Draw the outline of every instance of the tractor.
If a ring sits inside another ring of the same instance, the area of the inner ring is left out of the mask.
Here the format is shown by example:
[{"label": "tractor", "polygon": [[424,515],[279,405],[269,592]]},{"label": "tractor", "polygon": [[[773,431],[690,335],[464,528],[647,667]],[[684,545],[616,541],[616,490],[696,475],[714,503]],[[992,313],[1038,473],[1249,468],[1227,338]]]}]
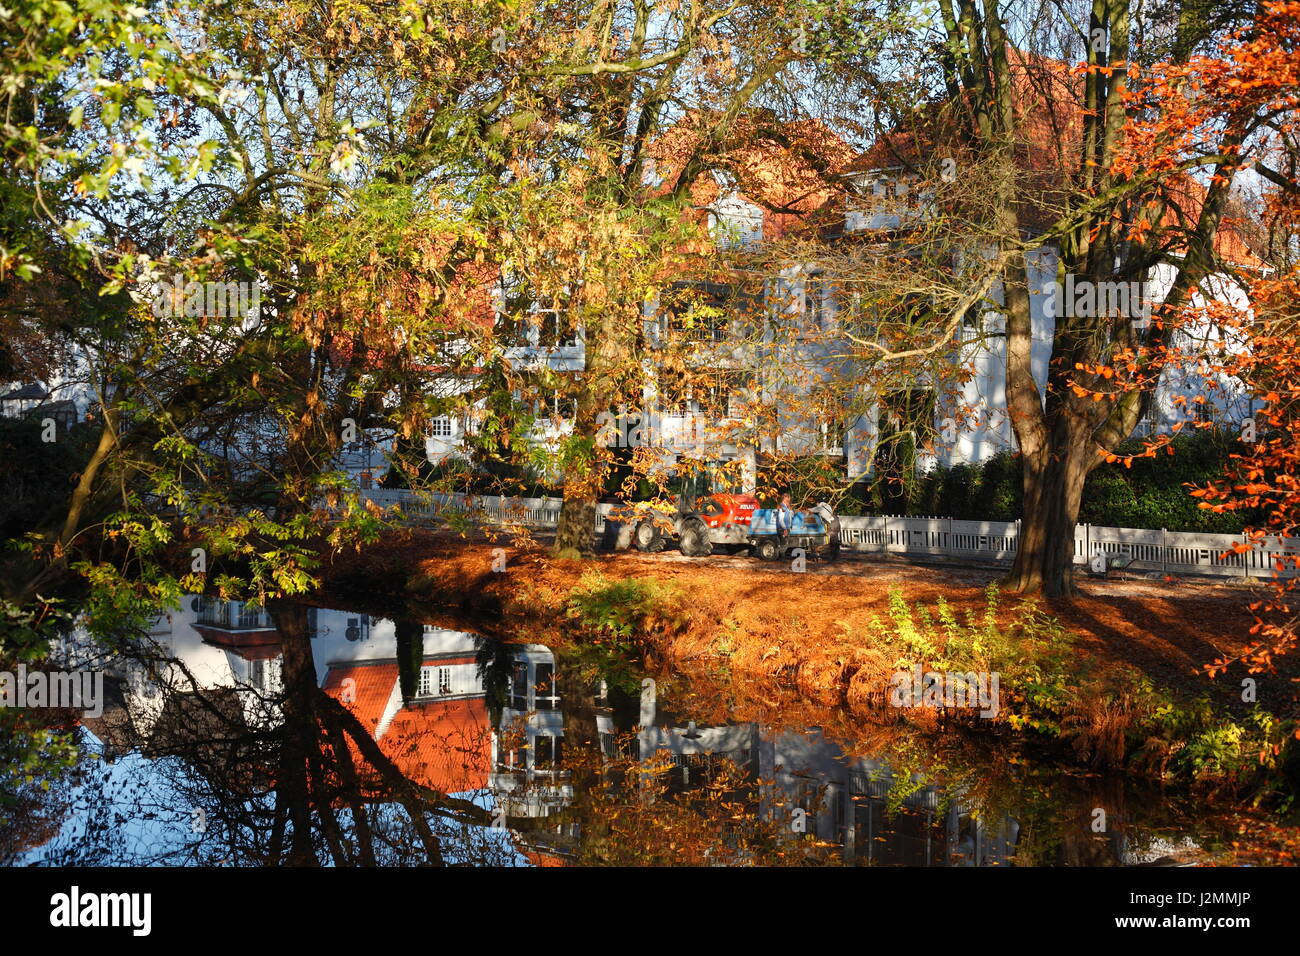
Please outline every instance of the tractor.
[{"label": "tractor", "polygon": [[659,517],[646,516],[636,524],[632,540],[639,551],[651,553],[663,550],[675,541],[682,554],[689,557],[703,557],[718,551],[728,553],[747,551],[765,560],[774,560],[793,548],[823,548],[829,541],[827,528],[820,520],[796,512],[791,533],[783,540],[777,535],[775,509],[762,509],[756,496],[732,490],[713,491],[714,477],[707,472],[686,477],[676,501],[676,514]]}]

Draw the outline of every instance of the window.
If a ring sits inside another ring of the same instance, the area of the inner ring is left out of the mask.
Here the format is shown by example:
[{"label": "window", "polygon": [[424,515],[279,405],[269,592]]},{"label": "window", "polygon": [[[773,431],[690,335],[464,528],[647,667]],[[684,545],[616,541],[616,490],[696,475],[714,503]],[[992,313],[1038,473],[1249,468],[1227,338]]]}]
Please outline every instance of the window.
[{"label": "window", "polygon": [[810,331],[829,330],[832,326],[834,304],[829,282],[817,276],[809,276],[804,280],[801,306],[806,330]]},{"label": "window", "polygon": [[427,666],[421,668],[419,679],[418,697],[446,696],[452,693],[451,668],[446,666]]},{"label": "window", "polygon": [[534,755],[533,769],[540,771],[551,771],[559,769],[562,758],[562,738],[550,735],[539,735],[533,739]]},{"label": "window", "polygon": [[535,693],[535,709],[539,711],[558,709],[559,699],[558,693],[554,683],[554,665],[550,663],[537,663],[535,669],[534,689]]},{"label": "window", "polygon": [[581,339],[581,330],[565,316],[564,303],[568,293],[564,290],[543,292],[537,289],[527,277],[519,274],[503,275],[497,306],[499,335],[503,343],[510,347],[564,348],[577,346]]},{"label": "window", "polygon": [[244,604],[238,604],[237,628],[269,628],[270,624],[269,616],[260,608]]},{"label": "window", "polygon": [[714,283],[681,283],[664,294],[663,306],[666,330],[670,337],[685,341],[722,342],[728,337],[732,322],[737,312],[742,312],[749,307],[748,300],[731,286]]},{"label": "window", "polygon": [[543,309],[538,311],[536,318],[538,322],[538,345],[542,348],[573,348],[579,345],[581,337],[579,330],[572,323],[568,322],[559,309]]},{"label": "window", "polygon": [[819,423],[822,449],[826,454],[843,454],[847,429],[841,416],[828,415]]},{"label": "window", "polygon": [[738,371],[722,371],[701,376],[692,389],[701,414],[713,419],[745,417],[749,410],[753,382],[751,375]]},{"label": "window", "polygon": [[440,416],[432,419],[431,428],[432,437],[439,438],[448,438],[453,436],[454,432],[453,422],[451,418],[446,416]]},{"label": "window", "polygon": [[656,402],[658,410],[662,415],[680,416],[687,412],[689,389],[684,374],[666,369],[659,369],[656,386],[657,397]]},{"label": "window", "polygon": [[559,391],[553,391],[542,394],[535,404],[535,418],[553,418],[562,421],[572,421],[576,416],[576,397],[564,394]]},{"label": "window", "polygon": [[525,711],[529,710],[528,699],[528,661],[517,661],[513,661],[511,677],[511,708],[518,711]]}]

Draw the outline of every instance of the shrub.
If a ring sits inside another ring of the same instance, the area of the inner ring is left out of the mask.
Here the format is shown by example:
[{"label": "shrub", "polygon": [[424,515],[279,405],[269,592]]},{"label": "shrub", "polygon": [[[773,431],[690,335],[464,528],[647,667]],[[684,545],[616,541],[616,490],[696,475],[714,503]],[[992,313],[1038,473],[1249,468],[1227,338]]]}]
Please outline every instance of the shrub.
[{"label": "shrub", "polygon": [[565,615],[578,626],[579,638],[571,656],[585,680],[600,677],[627,693],[635,693],[639,687],[645,640],[657,625],[678,626],[684,621],[676,589],[657,581],[644,579],[609,579],[599,572],[585,573],[570,594]]},{"label": "shrub", "polygon": [[[1216,513],[1199,508],[1197,499],[1190,496],[1188,485],[1202,486],[1221,477],[1241,444],[1234,438],[1207,429],[1174,438],[1172,455],[1162,452],[1151,458],[1137,457],[1127,469],[1122,463],[1102,464],[1087,478],[1078,521],[1095,525],[1239,534],[1244,524],[1260,524],[1261,515],[1241,513]],[[979,464],[963,464],[948,468],[935,468],[918,479],[913,487],[908,512],[972,520],[1012,521],[1021,515],[1022,483],[1020,460],[1016,454],[1004,451]],[[1119,449],[1125,455],[1141,454],[1144,446],[1141,440],[1132,439]]]},{"label": "shrub", "polygon": [[1215,707],[1207,697],[1190,698],[1156,686],[1150,677],[1129,664],[1101,663],[1077,653],[1075,638],[1031,600],[1020,601],[1005,624],[1001,623],[1001,600],[996,584],[988,585],[984,610],[957,616],[941,597],[932,607],[909,604],[899,589],[891,589],[886,616],[874,618],[869,632],[874,643],[896,652],[895,667],[995,673],[1000,674],[1000,718],[1016,729],[1029,729],[1070,745],[1077,759],[1098,766],[1143,768],[1161,775],[1172,772],[1187,779],[1231,785],[1266,785],[1283,764],[1294,725],[1256,707],[1239,719]]}]

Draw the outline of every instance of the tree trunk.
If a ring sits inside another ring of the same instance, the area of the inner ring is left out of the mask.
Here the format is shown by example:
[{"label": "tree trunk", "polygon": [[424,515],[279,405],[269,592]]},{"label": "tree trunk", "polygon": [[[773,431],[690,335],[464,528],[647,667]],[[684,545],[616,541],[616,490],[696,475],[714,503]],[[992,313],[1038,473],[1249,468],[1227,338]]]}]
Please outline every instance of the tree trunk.
[{"label": "tree trunk", "polygon": [[595,507],[604,478],[604,465],[594,443],[600,427],[594,417],[600,412],[590,388],[583,388],[578,396],[576,413],[573,417],[572,449],[564,468],[564,502],[560,509],[560,519],[555,531],[555,557],[572,558],[588,558],[595,553]]},{"label": "tree trunk", "polygon": [[1007,590],[1022,593],[1042,593],[1049,597],[1068,597],[1075,593],[1073,570],[1075,530],[1085,481],[1091,465],[1086,439],[1080,441],[1078,429],[1059,427],[1051,432],[1047,443],[1037,455],[1023,455],[1023,504],[1017,555],[1011,572],[1005,583]]},{"label": "tree trunk", "polygon": [[318,861],[313,845],[309,768],[319,757],[319,731],[314,705],[316,679],[306,607],[285,601],[273,601],[267,605],[281,639],[282,656],[283,714],[282,744],[277,779],[277,790],[286,807],[292,828],[287,864],[298,866],[318,865]]},{"label": "tree trunk", "polygon": [[585,558],[595,554],[597,502],[603,488],[608,462],[597,442],[601,427],[599,416],[602,411],[608,411],[615,388],[613,379],[622,357],[628,349],[627,335],[600,318],[592,318],[586,324],[585,366],[576,398],[575,417],[568,453],[564,458],[564,494],[554,549],[555,556],[570,558]]}]

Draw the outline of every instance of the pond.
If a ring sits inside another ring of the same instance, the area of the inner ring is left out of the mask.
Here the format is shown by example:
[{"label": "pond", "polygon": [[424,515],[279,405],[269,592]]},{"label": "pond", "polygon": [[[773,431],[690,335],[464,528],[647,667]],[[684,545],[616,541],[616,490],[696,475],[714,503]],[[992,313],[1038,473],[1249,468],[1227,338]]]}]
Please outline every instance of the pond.
[{"label": "pond", "polygon": [[1018,745],[977,740],[959,730],[924,734],[900,722],[876,722],[756,691],[747,704],[730,699],[736,689],[703,673],[647,673],[641,663],[545,646],[520,635],[489,638],[405,617],[295,606],[268,611],[195,596],[157,620],[145,648],[106,655],[71,637],[60,650],[62,667],[104,673],[103,698],[79,720],[80,757],[70,770],[25,782],[5,809],[6,863],[48,865],[424,865],[540,866],[613,864],[930,866],[1127,865],[1197,861],[1231,840],[1194,799],[1166,794],[1134,777],[1072,771]]}]

